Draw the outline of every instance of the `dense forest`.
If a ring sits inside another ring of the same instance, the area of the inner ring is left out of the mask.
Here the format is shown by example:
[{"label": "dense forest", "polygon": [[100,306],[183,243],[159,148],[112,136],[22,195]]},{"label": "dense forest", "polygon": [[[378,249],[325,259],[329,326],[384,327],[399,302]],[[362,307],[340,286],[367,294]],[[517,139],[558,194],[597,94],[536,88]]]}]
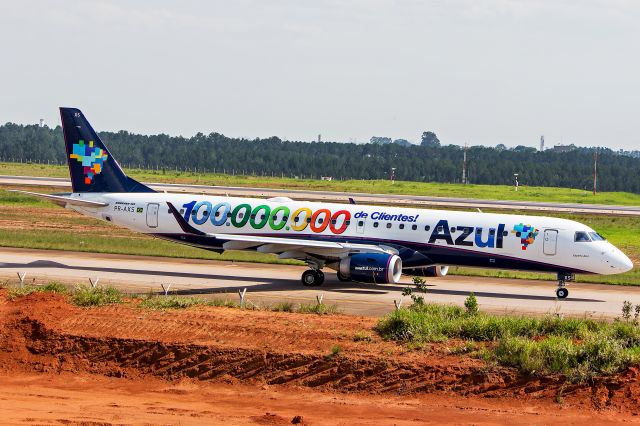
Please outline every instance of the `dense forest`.
[{"label": "dense forest", "polygon": [[[253,140],[230,138],[216,132],[206,135],[199,133],[190,138],[174,137],[162,134],[149,136],[120,131],[99,133],[112,154],[125,167],[133,167],[206,171],[239,174],[277,175],[319,178],[324,175],[338,179],[389,179],[391,168],[395,168],[395,178],[399,180],[456,183],[462,180],[463,148],[453,145],[441,146],[432,132],[425,132],[422,145],[409,145],[402,143],[380,143],[358,144],[327,142],[299,142],[283,141],[276,137]],[[593,176],[593,149],[577,148],[569,152],[558,152],[551,150],[540,152],[533,148],[523,147],[509,149],[475,146],[467,150],[468,182],[480,184],[512,184],[516,172],[522,185],[551,186],[591,189]],[[36,125],[20,125],[8,123],[0,127],[0,161],[21,161],[63,163],[65,158],[62,130],[59,126],[53,129]],[[598,188],[602,191],[626,191],[640,193],[640,159],[621,155],[607,149],[600,148],[598,158]]]}]

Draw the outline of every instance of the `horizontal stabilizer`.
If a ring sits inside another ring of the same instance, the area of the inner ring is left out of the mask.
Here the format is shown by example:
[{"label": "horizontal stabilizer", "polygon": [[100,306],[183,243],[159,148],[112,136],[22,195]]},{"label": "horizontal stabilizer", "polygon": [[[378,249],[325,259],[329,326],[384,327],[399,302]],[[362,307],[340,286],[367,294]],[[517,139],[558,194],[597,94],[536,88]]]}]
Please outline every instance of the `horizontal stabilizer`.
[{"label": "horizontal stabilizer", "polygon": [[46,199],[64,207],[66,204],[73,205],[83,207],[92,207],[94,208],[105,207],[109,205],[108,203],[86,200],[83,200],[66,196],[49,194],[44,194],[26,191],[16,190],[9,190],[9,192],[14,192],[21,193],[37,197]]}]

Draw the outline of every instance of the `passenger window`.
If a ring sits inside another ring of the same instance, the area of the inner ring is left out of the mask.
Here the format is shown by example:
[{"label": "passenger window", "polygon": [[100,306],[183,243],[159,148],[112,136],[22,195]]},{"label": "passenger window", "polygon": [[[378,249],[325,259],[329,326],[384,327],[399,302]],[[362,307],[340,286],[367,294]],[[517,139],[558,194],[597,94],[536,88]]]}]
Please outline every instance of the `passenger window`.
[{"label": "passenger window", "polygon": [[387,223],[386,227],[388,228],[388,229],[392,227],[392,223]]},{"label": "passenger window", "polygon": [[263,213],[260,218],[260,220],[264,220],[265,219],[265,215]]},{"label": "passenger window", "polygon": [[299,217],[297,215],[294,219],[294,223],[297,223],[299,221]]},{"label": "passenger window", "polygon": [[208,211],[204,211],[203,213],[203,217],[207,217],[209,214],[209,212]]},{"label": "passenger window", "polygon": [[[245,216],[244,215],[243,213],[239,213],[238,216],[239,219],[241,219]],[[216,212],[216,216],[215,214],[216,217],[219,216],[219,212]]]},{"label": "passenger window", "polygon": [[[443,227],[442,226],[438,226],[437,228],[437,232],[441,232],[443,231]],[[424,228],[427,230],[429,229]]]},{"label": "passenger window", "polygon": [[375,227],[373,228],[377,228],[379,225],[379,223],[378,222],[374,222],[373,226]]},{"label": "passenger window", "polygon": [[180,214],[183,215],[184,213],[184,209],[180,209]]},{"label": "passenger window", "polygon": [[288,221],[288,216],[283,216],[282,220],[285,222]]},{"label": "passenger window", "polygon": [[455,227],[451,227],[450,230],[451,233],[455,233],[456,229]]},{"label": "passenger window", "polygon": [[215,215],[213,216],[218,217],[220,216],[220,211],[216,211]]},{"label": "passenger window", "polygon": [[404,224],[400,224],[399,227],[400,229],[404,229],[405,224],[404,226]]},{"label": "passenger window", "polygon": [[574,242],[590,242],[591,240],[587,232],[577,231],[575,234]]},{"label": "passenger window", "polygon": [[412,230],[417,230],[417,225],[415,224],[412,225]]},{"label": "passenger window", "polygon": [[607,239],[595,232],[590,232],[589,234],[593,242],[594,241],[604,241]]},{"label": "passenger window", "polygon": [[337,222],[335,219],[332,219],[331,222],[331,224],[335,225]]},{"label": "passenger window", "polygon": [[307,218],[306,221],[307,223],[311,223],[311,218]]},{"label": "passenger window", "polygon": [[358,227],[359,225],[360,227],[364,225],[364,221],[359,221],[358,223]]},{"label": "passenger window", "polygon": [[350,220],[348,220],[345,222],[347,226],[350,225]]},{"label": "passenger window", "polygon": [[425,231],[429,231],[430,230],[430,226],[428,225],[425,226]]},{"label": "passenger window", "polygon": [[489,235],[495,235],[495,229],[490,229],[489,231]]}]

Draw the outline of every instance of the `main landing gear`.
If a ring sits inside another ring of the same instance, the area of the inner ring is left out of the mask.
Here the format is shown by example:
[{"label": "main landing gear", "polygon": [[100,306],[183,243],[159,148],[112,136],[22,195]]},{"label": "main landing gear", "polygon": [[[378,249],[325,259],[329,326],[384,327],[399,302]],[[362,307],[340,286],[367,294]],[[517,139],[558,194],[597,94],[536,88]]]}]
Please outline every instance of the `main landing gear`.
[{"label": "main landing gear", "polygon": [[564,299],[568,297],[569,292],[566,286],[566,282],[572,281],[575,279],[575,275],[572,273],[558,273],[557,276],[558,283],[558,287],[556,290],[556,295],[558,299]]},{"label": "main landing gear", "polygon": [[323,284],[325,279],[324,274],[321,270],[317,269],[311,269],[306,271],[302,275],[301,280],[303,285],[309,287],[319,286]]}]

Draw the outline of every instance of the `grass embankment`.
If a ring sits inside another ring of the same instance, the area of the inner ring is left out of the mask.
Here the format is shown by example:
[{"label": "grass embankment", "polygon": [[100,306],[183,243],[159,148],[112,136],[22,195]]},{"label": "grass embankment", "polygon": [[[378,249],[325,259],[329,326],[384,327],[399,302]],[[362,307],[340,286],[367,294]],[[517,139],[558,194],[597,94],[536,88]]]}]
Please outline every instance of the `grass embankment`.
[{"label": "grass embankment", "polygon": [[[327,315],[339,313],[337,305],[328,305],[320,302],[308,304],[285,301],[272,305],[259,305],[246,301],[242,304],[226,299],[215,298],[208,299],[189,296],[146,294],[126,294],[113,286],[99,286],[91,287],[84,285],[80,285],[70,288],[59,282],[50,282],[44,285],[36,285],[12,286],[8,287],[7,297],[12,300],[34,293],[47,292],[62,294],[69,296],[71,302],[77,306],[84,307],[95,307],[130,302],[142,309],[160,310],[183,309],[202,306],[240,308],[254,310],[264,310],[276,312],[289,312]],[[4,288],[6,284],[0,284],[0,288]]]},{"label": "grass embankment", "polygon": [[[589,191],[575,189],[521,186],[517,193],[511,185],[469,185],[398,181],[392,183],[386,180],[341,180],[328,181],[259,176],[246,176],[206,173],[178,172],[172,170],[162,171],[135,169],[127,169],[126,173],[135,179],[147,182],[178,183],[210,185],[277,188],[332,191],[340,192],[419,195],[504,200],[558,202],[593,204],[626,205],[640,206],[640,194],[620,192],[604,192],[594,195]],[[0,174],[68,178],[68,166],[10,163],[0,163]]]},{"label": "grass embankment", "polygon": [[[160,256],[201,259],[286,264],[303,264],[293,260],[279,260],[275,255],[252,252],[230,251],[221,254],[157,239],[133,232],[53,206],[49,202],[23,195],[0,190],[0,246],[24,248],[51,249],[118,254]],[[640,218],[607,216],[555,214],[557,216],[579,221],[588,225],[597,230],[628,255],[637,266],[640,261]],[[450,273],[460,275],[549,280],[556,280],[552,274],[456,267],[451,269]],[[640,267],[624,274],[608,276],[591,275],[579,275],[576,281],[628,285],[640,285]]]},{"label": "grass embankment", "polygon": [[463,345],[452,348],[451,353],[470,353],[491,363],[516,367],[522,372],[545,374],[562,373],[575,380],[582,380],[598,375],[614,374],[640,362],[640,328],[637,315],[633,320],[629,311],[625,319],[610,323],[589,319],[563,318],[548,316],[540,319],[521,316],[496,316],[457,307],[431,304],[414,304],[410,307],[394,311],[379,322],[376,330],[385,338],[408,344],[414,348],[429,342],[445,342],[451,339],[463,340]]}]

